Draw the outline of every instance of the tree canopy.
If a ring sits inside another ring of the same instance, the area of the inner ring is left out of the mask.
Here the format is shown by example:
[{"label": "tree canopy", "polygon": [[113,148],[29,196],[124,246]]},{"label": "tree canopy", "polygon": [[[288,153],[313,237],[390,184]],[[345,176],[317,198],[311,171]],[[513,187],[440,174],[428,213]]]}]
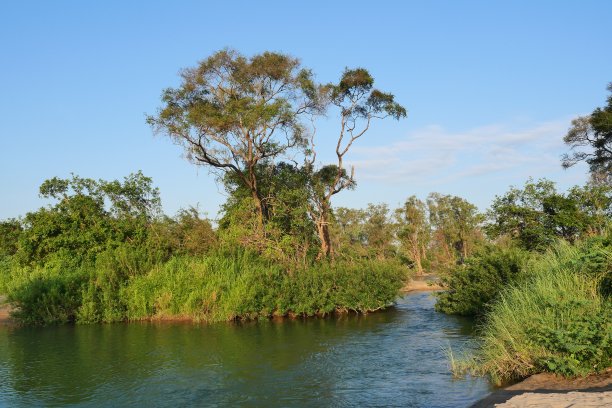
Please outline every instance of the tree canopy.
[{"label": "tree canopy", "polygon": [[522,189],[512,187],[506,194],[495,198],[487,215],[489,221],[486,227],[487,232],[491,238],[497,238],[501,236],[508,236],[515,240],[524,248],[530,250],[540,250],[548,248],[556,239],[561,238],[571,242],[584,235],[590,235],[603,232],[612,213],[612,202],[611,187],[589,184],[583,187],[574,187],[565,194],[557,191],[554,183],[548,180],[543,179],[538,181],[528,180]]},{"label": "tree canopy", "polygon": [[563,167],[568,168],[582,161],[586,162],[589,166],[591,173],[600,177],[609,178],[612,173],[612,83],[610,83],[607,88],[611,93],[607,99],[607,105],[604,107],[597,107],[590,115],[576,118],[572,121],[572,125],[568,132],[564,138],[564,142],[570,147],[571,153],[564,154],[562,157],[562,163]]},{"label": "tree canopy", "polygon": [[196,67],[183,70],[181,74],[182,82],[179,87],[166,89],[162,96],[163,105],[156,115],[148,116],[147,121],[157,132],[167,135],[184,148],[186,157],[197,164],[206,165],[211,169],[224,173],[232,172],[249,191],[257,208],[261,225],[267,217],[267,203],[259,188],[256,168],[259,162],[273,159],[285,153],[291,148],[305,145],[306,118],[321,111],[318,92],[310,71],[301,67],[299,60],[281,53],[265,52],[248,58],[233,50],[226,49],[217,52],[199,63]]}]

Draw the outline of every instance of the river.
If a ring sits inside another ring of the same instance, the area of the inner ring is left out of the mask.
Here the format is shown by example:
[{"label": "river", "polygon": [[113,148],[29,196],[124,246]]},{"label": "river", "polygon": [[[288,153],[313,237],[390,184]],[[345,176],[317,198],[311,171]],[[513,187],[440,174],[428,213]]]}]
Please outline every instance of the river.
[{"label": "river", "polygon": [[453,379],[449,371],[444,349],[461,350],[468,346],[473,330],[471,320],[436,313],[433,309],[435,300],[429,292],[409,293],[388,310],[363,316],[350,315],[335,318],[199,325],[184,323],[141,323],[35,328],[0,327],[0,406],[157,407],[206,406],[305,407],[399,406],[410,407],[465,407],[485,396],[492,388],[482,379]]}]

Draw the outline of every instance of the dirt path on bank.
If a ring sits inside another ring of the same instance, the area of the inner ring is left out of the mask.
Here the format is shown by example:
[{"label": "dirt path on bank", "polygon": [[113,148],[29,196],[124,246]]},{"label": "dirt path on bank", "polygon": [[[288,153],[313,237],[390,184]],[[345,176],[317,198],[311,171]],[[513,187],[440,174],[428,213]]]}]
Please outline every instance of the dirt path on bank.
[{"label": "dirt path on bank", "polygon": [[497,391],[473,405],[472,408],[498,407],[503,408],[546,407],[612,407],[612,368],[609,368],[605,373],[584,378],[568,379],[548,373],[534,375],[521,382]]}]

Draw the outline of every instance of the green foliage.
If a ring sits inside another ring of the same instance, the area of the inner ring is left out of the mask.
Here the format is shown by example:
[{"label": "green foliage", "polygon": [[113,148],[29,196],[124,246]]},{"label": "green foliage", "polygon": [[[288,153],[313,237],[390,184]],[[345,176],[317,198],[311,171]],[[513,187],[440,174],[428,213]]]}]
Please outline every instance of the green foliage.
[{"label": "green foliage", "polygon": [[431,193],[428,197],[427,201],[430,223],[433,230],[430,257],[433,268],[440,274],[444,274],[462,262],[475,250],[482,240],[480,229],[483,217],[478,211],[477,207],[461,197]]},{"label": "green foliage", "polygon": [[20,221],[15,219],[8,219],[10,220],[0,221],[0,257],[9,256],[15,254],[18,248],[19,237],[20,237],[22,230],[22,226]]},{"label": "green foliage", "polygon": [[415,196],[411,196],[405,202],[403,206],[395,211],[395,219],[397,231],[397,237],[400,243],[399,249],[400,255],[409,261],[409,264],[415,268],[417,274],[421,274],[425,266],[427,266],[427,249],[431,241],[431,227],[428,221],[427,209],[426,204]]},{"label": "green foliage", "polygon": [[357,258],[382,259],[394,258],[396,254],[395,239],[395,227],[387,204],[368,204],[367,209],[351,209],[342,207],[335,209],[331,231],[334,244],[338,249],[339,256],[350,259]]},{"label": "green foliage", "polygon": [[200,259],[176,258],[165,264],[154,268],[147,274],[133,280],[123,293],[130,319],[177,317],[185,317],[208,321],[266,318],[274,316],[310,316],[349,311],[366,312],[386,307],[394,301],[405,277],[405,269],[391,262],[383,263],[362,262],[356,263],[317,264],[310,267],[301,267],[289,272],[279,266],[256,256],[245,253],[241,254],[217,254]]},{"label": "green foliage", "polygon": [[77,313],[81,303],[81,293],[87,278],[87,273],[78,269],[74,270],[66,269],[43,269],[39,267],[14,267],[18,270],[11,271],[12,278],[17,280],[4,285],[8,293],[8,300],[18,306],[13,316],[23,324],[32,325],[41,325],[72,322],[76,321]]},{"label": "green foliage", "polygon": [[175,217],[162,216],[155,219],[151,222],[147,230],[147,245],[152,252],[163,253],[165,258],[169,258],[172,255],[201,255],[206,253],[216,247],[218,243],[217,235],[210,220],[201,216],[197,208],[191,207],[179,210]]},{"label": "green foliage", "polygon": [[17,319],[26,324],[48,324],[70,322],[85,323],[148,319],[181,318],[208,321],[267,318],[274,316],[311,316],[350,311],[365,313],[383,308],[393,303],[406,278],[407,270],[393,261],[324,263],[297,267],[291,270],[254,254],[218,252],[202,257],[185,256],[175,257],[163,263],[151,258],[146,249],[126,246],[107,251],[99,255],[94,268],[83,267],[73,271],[26,267],[11,272],[17,279],[8,287],[9,299],[18,308]]},{"label": "green foliage", "polygon": [[276,259],[285,262],[303,261],[311,257],[317,246],[315,228],[309,213],[309,196],[306,187],[308,176],[306,169],[282,162],[277,164],[264,163],[257,166],[256,173],[260,181],[259,190],[265,198],[266,220],[263,230],[258,226],[257,209],[249,189],[245,188],[238,178],[229,173],[225,178],[225,185],[230,197],[222,208],[222,217],[219,222],[220,245],[230,248],[238,246],[257,252],[271,259]]},{"label": "green foliage", "polygon": [[138,246],[123,244],[115,248],[107,250],[97,256],[95,266],[90,272],[88,283],[82,295],[82,306],[79,312],[79,322],[96,322],[101,321],[106,322],[119,321],[124,319],[126,312],[126,305],[120,297],[121,292],[130,281],[148,272],[153,266],[162,262],[164,258],[163,253],[157,253],[144,246]]},{"label": "green foliage", "polygon": [[476,373],[489,375],[496,383],[518,380],[535,373],[546,371],[568,376],[583,375],[603,370],[612,364],[612,302],[602,291],[601,281],[610,271],[610,250],[606,263],[600,260],[584,263],[584,259],[592,259],[592,252],[597,250],[600,244],[588,243],[576,246],[560,243],[543,255],[536,255],[527,265],[524,272],[526,277],[502,290],[497,301],[493,302],[481,328],[481,344],[470,365]]},{"label": "green foliage", "polygon": [[524,248],[528,250],[544,250],[555,242],[558,237],[571,242],[583,236],[601,232],[609,221],[612,211],[612,187],[606,186],[589,184],[583,187],[575,187],[566,194],[557,192],[553,182],[546,180],[540,180],[536,182],[528,180],[523,189],[511,188],[504,196],[496,197],[488,213],[489,222],[485,228],[488,235],[493,238],[508,236],[515,240]]},{"label": "green foliage", "polygon": [[343,73],[339,82],[337,85],[328,84],[325,89],[329,91],[329,96],[332,102],[343,109],[343,115],[350,117],[352,121],[359,119],[368,119],[375,115],[386,115],[398,119],[406,117],[406,109],[396,102],[392,94],[382,92],[376,89],[373,89],[374,79],[366,69],[362,68],[346,69]]},{"label": "green foliage", "polygon": [[14,268],[13,260],[11,256],[0,255],[0,293],[5,294],[7,293],[9,289],[10,283],[12,279],[11,273]]},{"label": "green foliage", "polygon": [[57,204],[27,214],[23,220],[15,257],[23,265],[42,265],[52,262],[65,263],[68,259],[74,267],[94,261],[97,254],[124,241],[143,242],[147,239],[147,227],[160,208],[159,191],[152,187],[152,180],[139,172],[126,177],[123,182],[85,179],[73,175],[71,179],[54,178],[45,181],[40,188],[41,196],[57,200]]},{"label": "green foliage", "polygon": [[[607,88],[611,93],[608,97],[606,106],[596,108],[591,115],[578,118],[572,121],[572,126],[564,138],[564,142],[571,148],[572,154],[565,154],[562,158],[562,163],[565,168],[570,167],[581,161],[585,161],[589,165],[592,175],[607,175],[609,181],[609,175],[612,174],[612,83],[609,83]],[[585,147],[587,150],[580,150]]]},{"label": "green foliage", "polygon": [[557,302],[549,304],[548,307],[559,312],[556,321],[561,321],[563,307],[573,308],[577,312],[575,319],[551,328],[543,317],[537,317],[528,334],[534,343],[544,348],[548,351],[547,355],[539,357],[535,360],[536,368],[543,371],[547,371],[569,376],[585,375],[590,374],[593,370],[597,371],[608,367],[612,362],[612,333],[610,327],[612,320],[610,313],[612,309],[605,308],[602,315],[595,315],[591,310],[591,304],[587,301],[575,301],[575,303],[567,305]]},{"label": "green foliage", "polygon": [[462,265],[458,266],[449,276],[443,278],[442,281],[447,290],[437,294],[438,300],[435,307],[437,311],[449,314],[468,315],[480,315],[486,312],[489,304],[497,298],[502,289],[511,284],[519,281],[522,276],[521,272],[528,256],[526,252],[517,248],[506,248],[490,245],[479,250]]}]

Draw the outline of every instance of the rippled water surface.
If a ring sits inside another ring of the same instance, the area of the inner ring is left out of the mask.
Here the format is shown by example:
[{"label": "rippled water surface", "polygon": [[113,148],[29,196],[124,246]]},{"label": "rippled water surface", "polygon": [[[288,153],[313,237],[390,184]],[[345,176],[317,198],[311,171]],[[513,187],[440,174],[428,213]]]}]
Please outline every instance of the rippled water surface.
[{"label": "rippled water surface", "polygon": [[41,328],[22,328],[0,327],[0,406],[142,406],[146,407],[209,406],[313,407],[375,406],[466,407],[491,391],[486,381],[476,379],[452,380],[443,350],[450,345],[455,351],[464,347],[471,337],[472,328],[469,320],[438,314],[433,311],[434,298],[428,293],[415,293],[402,298],[395,308],[379,313],[328,319],[207,325],[142,323]]}]

